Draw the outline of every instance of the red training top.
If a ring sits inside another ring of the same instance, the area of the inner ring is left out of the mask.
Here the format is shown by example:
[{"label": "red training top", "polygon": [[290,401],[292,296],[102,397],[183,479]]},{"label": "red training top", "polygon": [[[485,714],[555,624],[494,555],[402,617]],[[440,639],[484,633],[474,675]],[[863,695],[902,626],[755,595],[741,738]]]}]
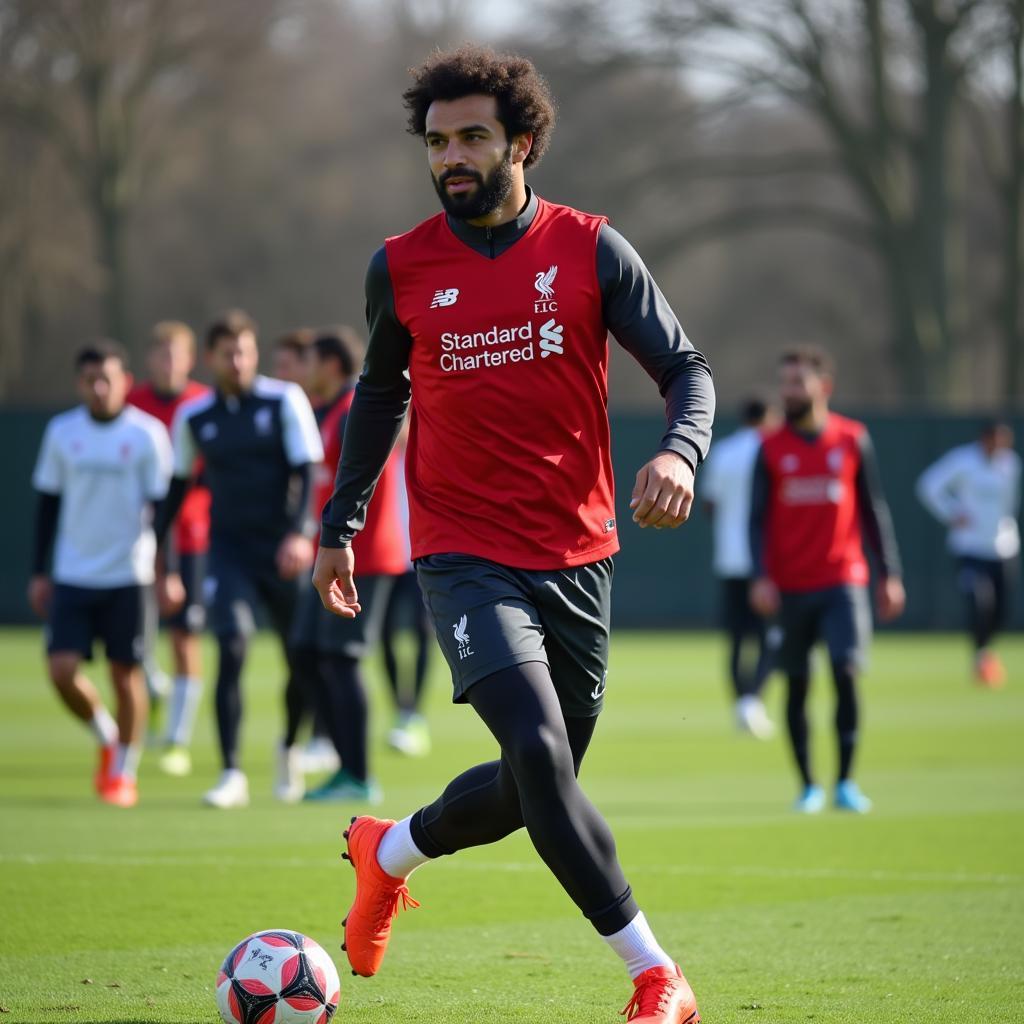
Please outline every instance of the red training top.
[{"label": "red training top", "polygon": [[[196,554],[205,552],[209,545],[210,519],[210,492],[205,486],[196,483],[190,487],[182,504],[175,524],[174,541],[179,554]],[[167,395],[157,391],[150,382],[132,387],[127,399],[129,403],[160,420],[169,431],[176,411],[180,405],[208,392],[208,387],[196,381],[189,381],[183,391],[176,395]],[[202,471],[200,462],[196,472]]]},{"label": "red training top", "polygon": [[442,212],[403,235],[385,241],[397,317],[411,334],[412,418],[406,461],[413,559],[435,553],[465,553],[523,569],[554,569],[596,561],[617,551],[607,392],[608,346],[596,269],[597,236],[606,219],[540,200],[537,214],[523,237],[495,259],[489,259],[455,238]]},{"label": "red training top", "polygon": [[769,482],[764,555],[765,569],[781,591],[810,591],[846,584],[865,585],[869,580],[869,572],[863,549],[856,481],[861,461],[860,440],[866,429],[862,423],[831,413],[821,434],[813,439],[803,436],[786,425],[767,437],[763,444],[762,455]]},{"label": "red training top", "polygon": [[[399,495],[399,459],[397,447],[388,459],[366,511],[365,525],[352,542],[357,577],[373,575],[400,575],[409,568],[408,553]],[[348,389],[327,406],[316,410],[325,455],[324,460],[317,468],[312,497],[312,509],[318,523],[323,510],[332,497],[337,466],[340,457],[346,420],[354,395],[354,389]]]}]

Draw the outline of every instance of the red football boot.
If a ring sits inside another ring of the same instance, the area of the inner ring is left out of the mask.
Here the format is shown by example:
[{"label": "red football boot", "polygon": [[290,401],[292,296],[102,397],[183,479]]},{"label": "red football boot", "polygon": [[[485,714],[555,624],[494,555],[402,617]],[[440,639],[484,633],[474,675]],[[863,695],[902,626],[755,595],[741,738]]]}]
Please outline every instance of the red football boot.
[{"label": "red football boot", "polygon": [[138,790],[136,780],[121,775],[110,779],[106,786],[100,793],[100,798],[106,803],[120,807],[134,807],[138,801]]},{"label": "red football boot", "polygon": [[370,977],[377,972],[384,957],[390,936],[393,918],[397,916],[400,902],[403,909],[420,906],[409,894],[405,879],[389,876],[378,864],[377,851],[384,834],[394,825],[394,821],[365,816],[352,819],[351,827],[344,833],[348,846],[343,858],[350,861],[356,873],[356,897],[343,923],[345,940],[342,947],[346,952],[354,974]]},{"label": "red football boot", "polygon": [[621,1012],[633,1024],[699,1024],[701,1018],[693,991],[677,965],[674,969],[663,966],[648,969],[634,980],[635,991],[632,999]]}]

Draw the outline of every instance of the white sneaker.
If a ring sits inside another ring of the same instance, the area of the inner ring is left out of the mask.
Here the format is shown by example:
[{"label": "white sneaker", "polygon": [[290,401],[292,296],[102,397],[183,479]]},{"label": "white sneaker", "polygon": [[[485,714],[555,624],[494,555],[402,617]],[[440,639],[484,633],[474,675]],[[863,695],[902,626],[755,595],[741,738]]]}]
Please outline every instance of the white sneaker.
[{"label": "white sneaker", "polygon": [[315,736],[308,741],[302,752],[302,771],[307,774],[326,773],[335,773],[340,767],[340,761],[332,742],[327,737]]},{"label": "white sneaker", "polygon": [[236,808],[248,806],[249,802],[249,790],[247,778],[240,769],[228,769],[223,771],[216,785],[204,795],[203,801],[206,805],[222,809]]},{"label": "white sneaker", "polygon": [[177,777],[186,777],[192,772],[192,763],[189,750],[184,745],[169,744],[159,758],[159,768],[165,774]]},{"label": "white sneaker", "polygon": [[431,747],[431,743],[429,731],[425,718],[417,713],[401,713],[398,718],[395,725],[389,732],[387,736],[387,743],[393,749],[409,757],[423,757],[429,754]]},{"label": "white sneaker", "polygon": [[739,699],[736,706],[736,715],[738,728],[761,740],[771,739],[775,734],[775,726],[769,718],[762,701],[757,696],[746,696]]},{"label": "white sneaker", "polygon": [[286,747],[282,744],[277,749],[276,772],[274,795],[278,800],[287,803],[295,803],[301,801],[305,793],[305,787],[303,773],[303,758],[302,751],[298,746]]}]

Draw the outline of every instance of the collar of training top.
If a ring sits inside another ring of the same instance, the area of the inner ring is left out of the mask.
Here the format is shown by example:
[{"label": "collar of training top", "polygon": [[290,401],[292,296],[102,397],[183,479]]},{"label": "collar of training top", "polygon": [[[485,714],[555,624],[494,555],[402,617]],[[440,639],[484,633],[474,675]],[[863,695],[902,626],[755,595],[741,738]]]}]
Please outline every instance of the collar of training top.
[{"label": "collar of training top", "polygon": [[482,245],[487,243],[488,239],[498,242],[511,241],[519,237],[528,229],[536,214],[538,207],[538,200],[532,189],[527,185],[527,203],[515,219],[493,228],[480,227],[448,215],[447,222],[453,233],[461,240],[471,245]]}]

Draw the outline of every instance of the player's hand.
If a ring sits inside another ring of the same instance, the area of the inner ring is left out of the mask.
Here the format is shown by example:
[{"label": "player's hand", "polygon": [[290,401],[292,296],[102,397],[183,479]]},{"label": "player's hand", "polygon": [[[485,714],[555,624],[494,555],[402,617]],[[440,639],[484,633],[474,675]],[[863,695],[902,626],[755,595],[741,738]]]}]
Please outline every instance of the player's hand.
[{"label": "player's hand", "polygon": [[767,619],[777,614],[781,602],[778,588],[770,578],[760,577],[754,580],[750,586],[749,597],[750,605],[757,614]]},{"label": "player's hand", "polygon": [[41,619],[46,619],[53,592],[53,585],[51,579],[45,575],[34,575],[30,580],[27,593],[29,605],[37,616]]},{"label": "player's hand", "polygon": [[168,617],[177,613],[184,606],[186,599],[186,592],[181,576],[177,573],[158,573],[155,586],[159,610],[162,617]]},{"label": "player's hand", "polygon": [[312,582],[319,594],[325,608],[342,618],[354,618],[361,610],[353,577],[355,561],[351,548],[327,548],[320,546],[313,571]]},{"label": "player's hand", "polygon": [[876,596],[878,616],[881,622],[890,622],[899,617],[904,611],[906,600],[905,590],[901,579],[897,577],[889,577],[879,582]]},{"label": "player's hand", "polygon": [[282,579],[289,580],[296,578],[313,564],[313,545],[310,539],[301,534],[291,533],[284,538],[279,546],[276,557],[276,565],[279,575]]},{"label": "player's hand", "polygon": [[639,470],[629,506],[633,511],[633,520],[643,528],[650,526],[657,528],[676,528],[686,521],[689,516],[694,496],[694,470],[682,456],[670,451],[664,451],[659,453]]}]

